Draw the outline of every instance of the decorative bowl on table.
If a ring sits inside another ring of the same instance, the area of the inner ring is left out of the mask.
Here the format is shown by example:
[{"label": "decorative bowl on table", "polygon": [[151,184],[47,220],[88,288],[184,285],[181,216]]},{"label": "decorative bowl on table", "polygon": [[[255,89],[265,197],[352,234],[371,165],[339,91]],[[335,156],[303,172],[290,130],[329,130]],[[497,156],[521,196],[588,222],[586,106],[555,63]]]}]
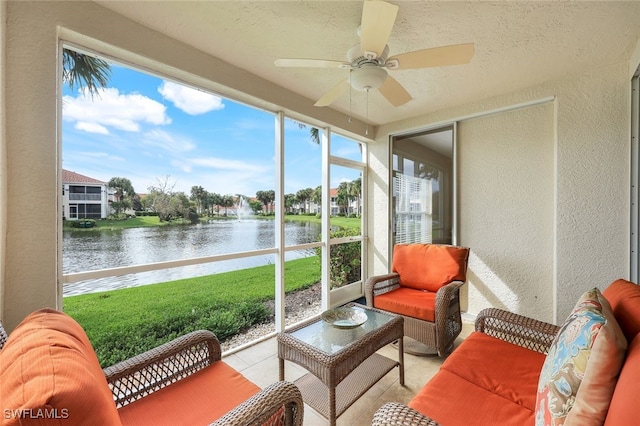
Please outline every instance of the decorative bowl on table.
[{"label": "decorative bowl on table", "polygon": [[367,314],[361,310],[347,307],[340,307],[335,309],[325,311],[321,315],[322,319],[327,323],[335,328],[348,329],[359,327],[367,321]]}]

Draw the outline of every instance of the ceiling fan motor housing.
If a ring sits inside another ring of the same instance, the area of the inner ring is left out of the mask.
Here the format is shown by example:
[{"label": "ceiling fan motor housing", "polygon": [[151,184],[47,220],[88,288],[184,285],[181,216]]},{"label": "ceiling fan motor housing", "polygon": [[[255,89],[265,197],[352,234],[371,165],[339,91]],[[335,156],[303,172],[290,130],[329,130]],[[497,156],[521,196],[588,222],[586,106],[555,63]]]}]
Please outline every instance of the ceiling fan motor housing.
[{"label": "ceiling fan motor housing", "polygon": [[347,53],[347,58],[352,67],[356,68],[363,64],[368,63],[374,63],[378,65],[383,66],[388,56],[389,48],[386,44],[381,54],[377,56],[376,52],[362,52],[360,44],[355,44]]},{"label": "ceiling fan motor housing", "polygon": [[385,63],[389,49],[386,45],[382,53],[379,57],[375,57],[367,52],[363,54],[359,44],[352,47],[348,52],[347,57],[350,63],[351,72],[350,77],[350,83],[354,89],[361,91],[375,90],[382,86],[387,77],[387,72],[385,68]]}]

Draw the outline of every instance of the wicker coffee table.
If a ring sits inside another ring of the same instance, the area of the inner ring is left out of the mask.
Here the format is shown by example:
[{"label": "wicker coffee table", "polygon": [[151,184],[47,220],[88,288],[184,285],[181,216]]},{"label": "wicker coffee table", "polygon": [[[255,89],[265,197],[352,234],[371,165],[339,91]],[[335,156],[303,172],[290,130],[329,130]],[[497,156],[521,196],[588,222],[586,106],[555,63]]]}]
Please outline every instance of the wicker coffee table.
[{"label": "wicker coffee table", "polygon": [[[363,394],[379,380],[395,367],[399,367],[400,384],[404,385],[403,326],[403,317],[353,303],[345,306],[367,313],[367,321],[357,328],[345,329],[333,327],[321,319],[315,319],[278,334],[279,378],[284,381],[284,371],[285,359],[306,368],[309,372],[294,382],[300,388],[304,401],[329,420],[330,425],[335,425],[337,418]],[[379,348],[398,340],[398,362],[376,353]]]}]

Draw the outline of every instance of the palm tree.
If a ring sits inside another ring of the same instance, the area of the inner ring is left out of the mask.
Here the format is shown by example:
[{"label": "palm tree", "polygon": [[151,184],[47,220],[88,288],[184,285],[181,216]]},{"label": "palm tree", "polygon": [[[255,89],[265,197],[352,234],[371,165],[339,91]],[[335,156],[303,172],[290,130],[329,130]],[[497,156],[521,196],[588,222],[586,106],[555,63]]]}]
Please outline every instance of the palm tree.
[{"label": "palm tree", "polygon": [[208,216],[212,216],[212,213],[214,205],[213,194],[210,193],[205,190],[205,194],[202,200],[202,208],[204,212],[206,212],[207,217]]},{"label": "palm tree", "polygon": [[112,204],[118,215],[121,209],[125,209],[131,206],[131,202],[136,194],[131,182],[129,179],[121,177],[112,177],[108,183],[108,187],[114,189],[114,194],[117,200],[116,202]]},{"label": "palm tree", "polygon": [[233,196],[229,194],[228,194],[221,197],[221,201],[220,205],[225,208],[225,214],[224,212],[225,218],[228,214],[228,209],[229,207],[233,207],[235,205],[235,201]]},{"label": "palm tree", "polygon": [[348,191],[349,195],[352,199],[356,201],[356,215],[360,215],[360,208],[361,186],[361,179],[360,177],[348,184]]},{"label": "palm tree", "polygon": [[71,89],[86,87],[91,96],[99,95],[99,89],[107,87],[111,71],[109,63],[101,59],[74,51],[67,49],[63,49],[63,67],[62,74],[63,82],[69,85]]},{"label": "palm tree", "polygon": [[209,193],[208,198],[207,196],[207,201],[212,209],[215,209],[217,216],[220,216],[220,209],[222,202],[223,196],[217,193]]},{"label": "palm tree", "polygon": [[[321,141],[320,140],[319,129],[315,127],[311,126],[309,130],[309,134],[311,141],[319,145]],[[308,125],[298,122],[296,122],[301,129],[308,127],[306,126]]]},{"label": "palm tree", "polygon": [[285,194],[284,197],[285,208],[287,213],[290,213],[292,208],[294,205],[296,200],[296,196],[295,195],[290,193],[291,194]]},{"label": "palm tree", "polygon": [[275,199],[275,191],[273,190],[267,190],[265,191],[257,191],[256,194],[256,199],[263,203],[264,204],[267,215],[270,211],[269,206],[272,204]]},{"label": "palm tree", "polygon": [[266,190],[267,196],[267,201],[268,211],[269,213],[273,213],[274,211],[275,191],[273,190],[268,190],[267,192]]},{"label": "palm tree", "polygon": [[311,200],[316,206],[316,214],[320,214],[320,209],[319,211],[318,206],[321,206],[322,198],[322,186],[320,185],[315,188],[311,196]]},{"label": "palm tree", "polygon": [[349,198],[350,200],[349,192],[348,187],[349,189],[349,182],[341,182],[338,187],[336,201],[338,205],[342,206],[344,212],[348,217]]},{"label": "palm tree", "polygon": [[310,130],[310,137],[313,142],[317,144],[320,144],[319,129],[315,127],[311,127]]},{"label": "palm tree", "polygon": [[313,193],[314,192],[312,188],[307,188],[297,191],[296,196],[296,197],[303,205],[303,207],[304,213],[308,213],[308,201],[312,197]]},{"label": "palm tree", "polygon": [[111,189],[112,187],[115,191],[115,195],[120,202],[126,197],[132,197],[135,193],[135,191],[130,180],[126,178],[120,177],[114,177],[109,180],[108,185]]},{"label": "palm tree", "polygon": [[191,200],[196,203],[197,213],[200,214],[202,213],[202,208],[205,199],[207,195],[207,191],[201,186],[192,186],[191,191]]}]

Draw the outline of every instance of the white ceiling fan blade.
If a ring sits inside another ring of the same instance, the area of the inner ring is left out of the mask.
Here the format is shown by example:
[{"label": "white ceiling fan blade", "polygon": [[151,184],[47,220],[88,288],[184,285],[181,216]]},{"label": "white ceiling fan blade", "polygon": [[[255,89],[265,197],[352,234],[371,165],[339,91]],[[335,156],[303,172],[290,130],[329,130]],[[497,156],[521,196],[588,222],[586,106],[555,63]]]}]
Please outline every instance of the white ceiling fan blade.
[{"label": "white ceiling fan blade", "polygon": [[445,46],[433,48],[410,52],[394,56],[387,60],[388,69],[412,69],[465,64],[471,61],[474,54],[474,43],[464,44]]},{"label": "white ceiling fan blade", "polygon": [[397,107],[403,105],[411,100],[412,98],[408,92],[401,86],[399,82],[390,76],[388,76],[383,84],[379,89],[380,93],[394,106]]},{"label": "white ceiling fan blade", "polygon": [[348,79],[344,79],[336,85],[317,101],[314,105],[320,107],[328,106],[332,103],[342,94],[349,88],[349,83]]},{"label": "white ceiling fan blade", "polygon": [[375,57],[379,57],[383,51],[389,39],[398,11],[398,6],[393,5],[382,1],[374,0],[364,1],[361,24],[361,50],[363,54],[370,52],[375,54]]},{"label": "white ceiling fan blade", "polygon": [[296,67],[319,68],[342,68],[349,65],[347,62],[330,60],[314,59],[294,58],[289,59],[277,59],[274,64],[279,67]]}]

